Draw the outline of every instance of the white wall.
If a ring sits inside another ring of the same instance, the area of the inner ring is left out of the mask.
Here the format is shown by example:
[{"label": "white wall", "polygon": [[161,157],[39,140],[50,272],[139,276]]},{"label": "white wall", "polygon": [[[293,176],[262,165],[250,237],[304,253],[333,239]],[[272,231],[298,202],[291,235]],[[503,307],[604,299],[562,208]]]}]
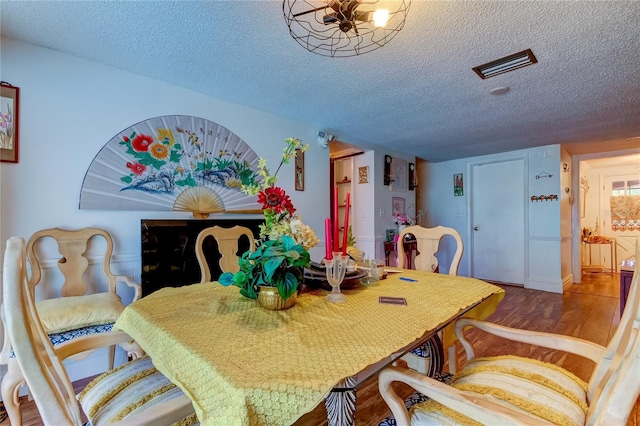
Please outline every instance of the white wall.
[{"label": "white wall", "polygon": [[[260,157],[264,157],[273,169],[278,165],[285,137],[296,136],[311,144],[306,156],[305,192],[294,191],[293,167],[283,167],[279,174],[279,184],[286,190],[306,222],[315,229],[319,236],[323,235],[323,218],[329,214],[328,161],[329,152],[316,143],[317,124],[299,122],[265,113],[146,78],[49,50],[2,38],[2,79],[20,87],[20,160],[18,164],[0,163],[1,224],[0,235],[2,242],[14,235],[28,237],[37,230],[54,226],[75,228],[96,225],[107,229],[115,236],[115,257],[136,263],[140,256],[139,223],[140,218],[189,218],[191,214],[172,212],[109,211],[78,210],[78,205],[81,186],[86,170],[97,153],[107,141],[124,128],[151,117],[179,114],[198,116],[223,125],[246,141]],[[324,247],[318,247],[316,253],[324,254]],[[132,272],[139,277],[139,269]]]},{"label": "white wall", "polygon": [[[491,155],[461,159],[438,163],[420,162],[419,173],[421,204],[419,208],[428,212],[427,226],[432,227],[440,225],[454,228],[460,233],[465,247],[469,247],[471,241],[470,190],[472,186],[470,170],[471,164],[482,162],[492,162],[516,158],[524,158],[525,196],[558,194],[560,201],[527,202],[525,222],[525,240],[527,244],[525,251],[525,287],[561,293],[565,283],[572,282],[570,248],[571,234],[565,235],[561,232],[561,205],[568,204],[569,195],[562,188],[571,185],[570,173],[562,173],[560,145],[546,146]],[[453,255],[454,245],[444,241],[437,255],[440,264],[448,264]],[[463,196],[455,197],[453,193],[453,176],[457,173],[464,173],[464,189]],[[471,252],[466,248],[459,270],[459,275],[471,276]],[[551,178],[534,179],[541,172],[552,174]],[[563,238],[567,240],[567,250],[563,250]],[[562,228],[566,230],[566,224]]]},{"label": "white wall", "polygon": [[[297,137],[310,144],[306,157],[305,192],[295,191],[293,165],[283,167],[279,174],[278,184],[286,190],[306,223],[313,227],[322,243],[312,251],[312,258],[321,259],[324,253],[323,220],[329,213],[329,150],[317,144],[318,123],[304,123],[262,112],[157,81],[46,49],[8,39],[1,38],[2,79],[20,88],[20,163],[0,163],[0,238],[3,255],[5,241],[12,236],[30,237],[37,230],[51,227],[74,228],[97,226],[107,229],[114,237],[114,272],[140,279],[140,218],[191,218],[190,214],[173,212],[111,211],[78,210],[79,194],[86,170],[103,145],[122,129],[148,118],[165,115],[190,115],[204,118],[222,125],[242,138],[275,172],[286,137]],[[57,262],[57,253],[52,249],[47,263],[51,268]],[[128,303],[132,294],[123,292],[123,300]]]}]

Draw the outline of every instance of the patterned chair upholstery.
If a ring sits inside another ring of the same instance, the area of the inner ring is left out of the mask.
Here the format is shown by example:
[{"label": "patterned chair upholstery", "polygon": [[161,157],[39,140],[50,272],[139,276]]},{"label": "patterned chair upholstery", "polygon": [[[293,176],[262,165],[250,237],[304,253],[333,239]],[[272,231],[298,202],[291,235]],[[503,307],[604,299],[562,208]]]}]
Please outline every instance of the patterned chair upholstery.
[{"label": "patterned chair upholstery", "polygon": [[6,333],[12,343],[16,361],[20,366],[23,379],[29,387],[44,424],[49,425],[81,425],[85,423],[80,410],[80,404],[89,422],[94,426],[119,422],[123,424],[169,425],[179,421],[184,425],[195,424],[197,420],[190,400],[182,391],[156,370],[148,356],[134,359],[93,379],[77,397],[63,363],[64,359],[81,352],[132,340],[125,332],[96,333],[71,340],[54,348],[39,316],[32,289],[26,279],[26,261],[23,238],[13,237],[7,241],[3,270],[3,301],[2,310]]},{"label": "patterned chair upholstery", "polygon": [[[456,322],[456,333],[466,351],[468,363],[453,379],[451,387],[411,370],[394,367],[384,370],[379,376],[379,390],[392,411],[398,425],[468,424],[472,421],[483,424],[555,424],[578,425],[625,425],[640,393],[640,271],[636,269],[632,281],[627,306],[616,330],[606,347],[574,337],[515,329],[477,320],[462,318]],[[594,362],[595,367],[587,384],[569,372],[556,365],[524,357],[506,356],[476,359],[473,348],[462,331],[469,326],[504,338],[581,356]],[[409,412],[391,385],[395,381],[404,382],[431,399],[416,405]],[[636,259],[640,258],[640,237],[637,238],[635,253]]]}]

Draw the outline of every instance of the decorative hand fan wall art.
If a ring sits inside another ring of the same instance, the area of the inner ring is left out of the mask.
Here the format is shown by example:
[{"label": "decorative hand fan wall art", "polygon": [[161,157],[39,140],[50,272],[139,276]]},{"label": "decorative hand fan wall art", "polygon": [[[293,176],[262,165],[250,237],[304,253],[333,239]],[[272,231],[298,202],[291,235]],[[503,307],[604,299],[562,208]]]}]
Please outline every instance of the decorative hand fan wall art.
[{"label": "decorative hand fan wall art", "polygon": [[84,178],[80,196],[80,209],[170,211],[190,211],[197,218],[207,217],[211,213],[263,213],[255,209],[257,198],[246,194],[240,190],[241,186],[257,182],[263,179],[257,174],[258,156],[244,141],[223,126],[202,118],[176,115],[158,117],[145,120],[123,130],[106,143],[91,163]]}]

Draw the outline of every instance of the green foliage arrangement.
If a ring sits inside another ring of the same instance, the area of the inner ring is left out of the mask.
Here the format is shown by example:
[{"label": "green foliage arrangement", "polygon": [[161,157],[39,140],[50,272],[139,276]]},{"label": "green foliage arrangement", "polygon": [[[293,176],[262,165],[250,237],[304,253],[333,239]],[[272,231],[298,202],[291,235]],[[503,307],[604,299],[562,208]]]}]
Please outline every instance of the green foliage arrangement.
[{"label": "green foliage arrangement", "polygon": [[234,285],[240,288],[240,293],[247,298],[257,299],[258,285],[276,287],[283,300],[288,299],[297,289],[299,284],[302,280],[303,267],[308,266],[310,262],[310,253],[301,245],[297,244],[292,237],[284,235],[277,239],[264,241],[254,252],[246,251],[239,260],[240,270],[234,274],[226,272],[219,277],[218,282],[224,286]]}]

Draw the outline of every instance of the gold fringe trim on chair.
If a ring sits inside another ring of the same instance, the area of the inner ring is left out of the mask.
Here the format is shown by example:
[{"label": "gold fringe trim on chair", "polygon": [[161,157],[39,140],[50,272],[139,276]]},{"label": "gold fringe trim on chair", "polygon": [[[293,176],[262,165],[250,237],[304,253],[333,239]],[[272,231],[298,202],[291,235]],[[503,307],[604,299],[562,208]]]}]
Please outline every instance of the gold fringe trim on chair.
[{"label": "gold fringe trim on chair", "polygon": [[[156,372],[155,367],[152,367],[127,378],[127,379],[118,383],[118,386],[112,388],[93,404],[89,413],[86,413],[89,418],[93,418],[96,414],[98,410],[114,397],[118,393],[123,389],[135,382]],[[100,380],[116,373],[121,369],[131,364],[126,362],[125,364],[107,372],[100,376]],[[131,362],[135,362],[144,359],[143,357]]]},{"label": "gold fringe trim on chair", "polygon": [[[588,384],[577,376],[569,371],[561,367],[554,364],[549,363],[535,359],[525,358],[517,356],[511,355],[501,355],[501,356],[477,358],[468,362],[471,364],[482,361],[516,360],[530,363],[545,367],[551,369],[555,371],[563,374],[575,382],[587,393],[588,388]],[[454,377],[454,381],[455,380],[458,376]],[[458,373],[462,373],[464,369],[463,370]]]},{"label": "gold fringe trim on chair", "polygon": [[[474,365],[475,361],[493,361],[513,359],[522,360],[522,358],[511,356],[502,357],[480,358],[471,363],[456,375],[454,381],[460,378],[476,373],[489,371],[494,372],[502,372],[514,376],[523,378],[535,383],[542,385],[568,398],[577,405],[586,413],[588,409],[586,402],[573,393],[569,391],[556,382],[545,377],[539,374],[530,373],[517,367],[511,367],[503,365]],[[552,364],[545,363],[537,360],[526,359],[525,362],[537,364],[554,370],[562,374],[575,381],[586,393],[586,383],[569,372]]]},{"label": "gold fringe trim on chair", "polygon": [[98,383],[104,378],[117,372],[134,362],[140,362],[149,357],[146,355],[131,361],[123,364],[108,371],[98,376],[89,382],[77,396],[77,399],[80,400],[84,398],[85,394],[89,391]]},{"label": "gold fringe trim on chair", "polygon": [[198,423],[198,419],[196,414],[195,413],[177,422],[170,426],[190,426],[195,424]]},{"label": "gold fringe trim on chair", "polygon": [[498,399],[505,401],[533,415],[558,425],[568,425],[575,424],[570,417],[557,411],[553,410],[547,406],[534,403],[527,399],[515,395],[503,389],[471,384],[464,384],[456,385],[452,385],[458,389],[493,396]]},{"label": "gold fringe trim on chair", "polygon": [[176,387],[176,384],[171,383],[157,389],[153,392],[148,394],[143,395],[143,397],[136,401],[129,404],[117,413],[116,413],[109,419],[109,423],[113,423],[123,419],[133,411],[138,408],[145,404],[157,396],[162,394]]},{"label": "gold fringe trim on chair", "polygon": [[431,399],[413,406],[410,411],[412,417],[417,408],[420,412],[435,413],[441,413],[445,417],[452,420],[452,423],[458,423],[465,426],[483,426],[482,423],[476,421],[458,412]]}]

